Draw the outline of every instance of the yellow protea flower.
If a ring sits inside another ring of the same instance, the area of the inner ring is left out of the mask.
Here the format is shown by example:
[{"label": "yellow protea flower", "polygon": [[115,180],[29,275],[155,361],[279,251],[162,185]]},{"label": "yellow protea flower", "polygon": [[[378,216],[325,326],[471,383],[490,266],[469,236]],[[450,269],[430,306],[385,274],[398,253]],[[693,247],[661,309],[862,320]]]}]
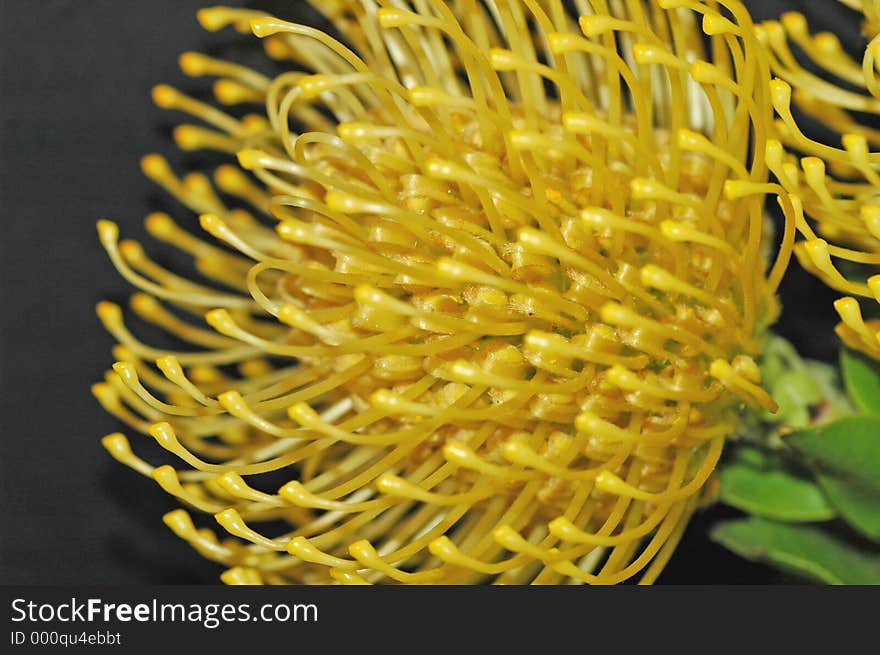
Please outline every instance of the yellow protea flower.
[{"label": "yellow protea flower", "polygon": [[[180,147],[236,153],[238,162],[216,170],[215,188],[249,208],[229,208],[206,176],[195,172],[180,179],[159,155],[144,158],[144,173],[193,210],[214,242],[191,235],[164,213],[147,217],[149,233],[193,256],[200,273],[217,285],[189,281],[158,265],[108,221],[99,222],[100,239],[121,274],[144,292],[132,297],[132,311],[197,349],[178,353],[143,345],[126,327],[119,306],[101,302],[98,315],[118,342],[113,370],[93,391],[105,408],[137,431],[150,435],[184,464],[153,466],[135,455],[119,432],[103,440],[110,453],[198,511],[207,512],[233,537],[222,541],[180,509],[165,516],[166,524],[205,556],[224,564],[227,583],[471,583],[619,583],[644,570],[641,582],[654,581],[673,551],[745,403],[773,409],[753,357],[777,311],[775,291],[787,263],[785,248],[767,273],[763,196],[768,190],[764,143],[772,121],[768,65],[740,1],[576,2],[579,20],[558,0],[313,0],[349,45],[308,26],[241,9],[205,8],[198,17],[209,31],[232,25],[264,39],[268,54],[293,68],[275,78],[194,52],[180,57],[184,73],[219,77],[214,89],[221,104],[264,105],[266,114],[235,117],[165,85],[153,90],[159,106],[189,114],[208,127],[184,125],[174,133]],[[273,472],[290,480],[280,487],[260,475]]]},{"label": "yellow protea flower", "polygon": [[[758,36],[765,45],[776,79],[771,82],[771,99],[779,117],[775,130],[777,137],[767,142],[767,162],[795,211],[795,225],[802,238],[795,250],[802,265],[835,289],[849,295],[834,302],[841,320],[836,332],[847,345],[880,359],[880,321],[864,319],[858,297],[880,302],[880,275],[873,273],[880,262],[880,132],[861,117],[865,115],[880,115],[880,81],[877,76],[880,63],[880,0],[840,0],[843,4],[864,13],[863,29],[867,43],[861,63],[853,59],[842,46],[839,38],[831,32],[811,33],[804,15],[796,12],[785,13],[779,21],[768,21],[758,26]],[[805,134],[792,111],[792,106],[839,135],[839,145],[824,143]],[[813,64],[809,72],[789,45],[794,44]],[[869,302],[872,314],[876,314],[876,304]]]}]

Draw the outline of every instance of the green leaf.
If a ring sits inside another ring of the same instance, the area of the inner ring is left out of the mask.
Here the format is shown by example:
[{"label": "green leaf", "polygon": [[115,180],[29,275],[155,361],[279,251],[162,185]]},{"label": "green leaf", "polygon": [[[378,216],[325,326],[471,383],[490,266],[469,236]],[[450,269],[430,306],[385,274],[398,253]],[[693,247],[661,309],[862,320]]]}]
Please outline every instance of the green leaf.
[{"label": "green leaf", "polygon": [[817,381],[802,370],[786,372],[778,378],[773,386],[774,400],[778,394],[782,396],[794,407],[808,407],[820,402],[822,390]]},{"label": "green leaf", "polygon": [[811,376],[801,361],[798,366],[779,374],[773,382],[770,388],[771,395],[778,405],[777,411],[773,414],[767,413],[765,418],[773,422],[783,422],[794,427],[800,427],[808,425],[810,421],[810,408],[822,401],[822,389],[818,381]]},{"label": "green leaf", "polygon": [[812,408],[815,416],[811,416],[811,423],[827,423],[844,416],[848,416],[856,413],[856,409],[846,392],[840,378],[839,367],[813,360],[804,360],[804,365],[809,374],[816,382],[820,388],[820,402]]},{"label": "green leaf", "polygon": [[765,419],[785,423],[794,427],[801,427],[809,424],[810,416],[810,407],[814,401],[809,387],[803,389],[796,383],[792,385],[793,381],[804,381],[808,379],[802,376],[793,375],[780,377],[771,389],[771,395],[778,406],[775,415],[769,414]]},{"label": "green leaf", "polygon": [[764,562],[813,580],[831,584],[880,584],[880,553],[869,553],[860,550],[814,526],[778,523],[760,518],[752,518],[722,522],[711,531],[711,538],[740,556],[750,560]]},{"label": "green leaf", "polygon": [[856,530],[870,539],[880,541],[880,492],[833,476],[820,474],[818,480],[827,497],[849,524]]},{"label": "green leaf", "polygon": [[745,465],[732,464],[722,469],[720,476],[720,499],[727,504],[754,515],[774,520],[801,522],[829,520],[837,514],[819,487],[812,482],[792,475],[782,470],[761,471]]},{"label": "green leaf", "polygon": [[880,492],[880,416],[849,416],[815,427],[799,430],[784,437],[782,442],[803,456],[823,473],[828,473]]},{"label": "green leaf", "polygon": [[734,465],[764,470],[773,466],[777,465],[777,456],[760,449],[737,444],[737,446],[734,450]]},{"label": "green leaf", "polygon": [[866,413],[874,415],[880,415],[880,373],[876,364],[860,353],[849,349],[842,349],[841,354],[841,365],[844,381],[848,394],[859,409]]}]

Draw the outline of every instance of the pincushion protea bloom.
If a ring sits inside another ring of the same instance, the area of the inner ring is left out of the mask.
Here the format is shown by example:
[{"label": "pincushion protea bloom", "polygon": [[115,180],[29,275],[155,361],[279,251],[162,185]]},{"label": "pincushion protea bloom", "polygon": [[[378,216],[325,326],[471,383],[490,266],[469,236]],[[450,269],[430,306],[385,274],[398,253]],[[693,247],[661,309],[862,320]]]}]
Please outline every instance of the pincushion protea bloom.
[{"label": "pincushion protea bloom", "polygon": [[[188,281],[157,265],[109,221],[99,222],[100,239],[122,275],[143,291],[131,299],[134,312],[196,348],[182,353],[150,348],[128,332],[119,306],[101,302],[97,314],[118,342],[113,372],[94,390],[102,405],[137,431],[148,434],[183,463],[155,467],[135,455],[119,432],[103,439],[109,452],[197,510],[211,514],[232,538],[220,540],[181,509],[166,515],[165,523],[202,554],[227,566],[227,583],[471,583],[617,583],[643,571],[641,582],[654,581],[674,550],[744,404],[772,408],[753,358],[777,310],[774,292],[787,262],[786,249],[766,274],[762,196],[767,190],[764,140],[770,126],[769,71],[740,2],[577,3],[579,21],[557,0],[315,1],[352,49],[315,29],[244,9],[210,8],[198,15],[208,30],[232,25],[265,38],[268,54],[294,67],[272,80],[241,66],[189,52],[180,59],[186,74],[219,76],[215,91],[221,103],[263,104],[266,115],[237,118],[164,85],[153,90],[158,105],[190,114],[208,127],[182,126],[174,133],[180,146],[237,153],[238,165],[221,166],[214,178],[219,190],[249,207],[230,209],[201,173],[180,178],[155,154],[142,161],[146,174],[198,214],[212,240],[196,237],[161,213],[146,219],[150,234],[194,256],[199,271],[217,285]],[[270,471],[290,479],[279,489],[262,483]]]},{"label": "pincushion protea bloom", "polygon": [[[865,320],[857,297],[880,301],[880,276],[875,273],[880,260],[880,179],[878,175],[880,134],[863,116],[880,115],[880,81],[877,76],[880,63],[880,6],[879,0],[840,0],[844,4],[864,14],[863,30],[868,41],[861,62],[855,60],[846,52],[837,36],[829,32],[811,33],[804,15],[796,12],[785,13],[779,21],[768,21],[758,26],[758,35],[769,53],[772,70],[778,77],[771,82],[771,99],[780,118],[775,125],[776,137],[767,141],[767,162],[796,211],[796,227],[802,238],[795,251],[803,266],[835,289],[849,295],[834,302],[841,321],[836,331],[845,343],[880,360],[880,320]],[[823,143],[804,134],[791,106],[840,135],[840,146]],[[811,72],[802,67],[803,57],[812,62]],[[872,314],[877,314],[874,303],[869,302]],[[790,44],[797,46],[798,56],[793,52]]]}]

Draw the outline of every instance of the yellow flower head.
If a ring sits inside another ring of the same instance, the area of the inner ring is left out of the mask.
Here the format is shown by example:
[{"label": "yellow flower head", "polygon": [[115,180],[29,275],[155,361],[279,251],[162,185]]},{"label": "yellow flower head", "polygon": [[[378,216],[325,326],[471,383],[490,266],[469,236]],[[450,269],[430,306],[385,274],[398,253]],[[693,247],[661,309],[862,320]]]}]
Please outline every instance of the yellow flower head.
[{"label": "yellow flower head", "polygon": [[[835,289],[850,295],[835,302],[835,308],[842,320],[836,331],[846,344],[880,359],[879,320],[865,320],[857,297],[866,298],[876,315],[875,301],[880,301],[880,275],[873,274],[880,263],[880,173],[880,131],[866,124],[862,116],[880,113],[880,81],[877,76],[880,60],[880,4],[877,0],[840,0],[865,14],[862,28],[866,38],[862,61],[855,61],[845,50],[837,36],[829,32],[811,33],[804,15],[794,12],[784,14],[779,21],[769,21],[758,26],[758,36],[767,50],[773,73],[779,77],[771,82],[771,100],[780,118],[774,127],[775,137],[767,141],[767,162],[779,183],[785,204],[790,205],[793,219],[789,228],[793,240],[795,227],[802,237],[795,250],[802,265]],[[830,145],[803,132],[793,108],[803,115],[811,117],[835,133],[835,142]],[[804,69],[803,58],[811,60],[811,70]],[[794,53],[790,44],[796,45],[800,55]]]},{"label": "yellow flower head", "polygon": [[114,371],[94,391],[105,408],[176,456],[177,465],[154,466],[136,456],[119,432],[103,440],[110,453],[195,509],[214,515],[231,540],[197,528],[183,509],[168,513],[164,522],[202,554],[227,566],[225,582],[616,583],[643,571],[642,582],[653,582],[672,553],[744,403],[772,408],[752,357],[777,310],[774,293],[787,261],[785,250],[768,274],[762,205],[767,186],[764,142],[770,125],[769,72],[747,14],[739,1],[575,2],[580,20],[556,0],[312,0],[334,24],[346,45],[315,29],[244,9],[210,8],[198,15],[208,30],[231,25],[263,38],[268,53],[292,69],[272,79],[235,64],[189,52],[180,59],[185,74],[219,76],[214,89],[220,103],[265,108],[265,114],[237,118],[164,85],[153,92],[159,106],[190,114],[203,125],[177,128],[179,146],[236,153],[238,165],[221,166],[211,181],[197,172],[180,179],[158,155],[143,159],[145,173],[199,215],[209,241],[193,235],[163,213],[147,217],[150,234],[192,255],[206,283],[187,280],[157,265],[133,241],[118,242],[114,223],[99,222],[100,238],[120,273],[144,292],[132,297],[133,312],[195,347],[175,353],[146,346],[127,330],[120,307],[102,302],[97,312],[118,343]]}]

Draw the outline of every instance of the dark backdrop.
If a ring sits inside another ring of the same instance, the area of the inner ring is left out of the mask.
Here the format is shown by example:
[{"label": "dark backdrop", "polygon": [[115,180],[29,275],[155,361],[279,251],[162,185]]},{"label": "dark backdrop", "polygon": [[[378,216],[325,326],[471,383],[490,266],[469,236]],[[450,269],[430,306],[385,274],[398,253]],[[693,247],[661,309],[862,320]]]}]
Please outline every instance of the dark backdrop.
[{"label": "dark backdrop", "polygon": [[[94,304],[105,297],[122,302],[129,289],[108,263],[94,231],[94,220],[104,216],[119,222],[124,236],[143,237],[142,217],[169,202],[139,173],[139,157],[148,152],[163,152],[179,165],[192,162],[176,152],[168,137],[173,118],[154,108],[149,99],[151,85],[163,81],[192,88],[176,67],[177,54],[188,49],[240,49],[235,34],[208,35],[199,28],[194,17],[197,8],[213,3],[190,0],[0,0],[0,243],[2,247],[0,361],[0,583],[197,583],[218,581],[219,567],[201,558],[161,523],[160,515],[178,505],[154,484],[110,459],[98,439],[120,427],[91,397],[89,389],[111,363],[110,341],[93,313]],[[717,508],[696,517],[661,581],[667,583],[771,582],[778,578],[770,569],[745,563],[708,541],[705,530],[725,511]],[[807,355],[828,359],[836,356],[837,344],[831,332],[831,295],[797,269],[790,271],[781,295],[791,310],[780,329]],[[759,0],[751,3],[759,18],[769,17],[794,4],[813,16],[837,3],[799,3]],[[246,3],[292,19],[313,20],[313,13],[297,0]]]}]

